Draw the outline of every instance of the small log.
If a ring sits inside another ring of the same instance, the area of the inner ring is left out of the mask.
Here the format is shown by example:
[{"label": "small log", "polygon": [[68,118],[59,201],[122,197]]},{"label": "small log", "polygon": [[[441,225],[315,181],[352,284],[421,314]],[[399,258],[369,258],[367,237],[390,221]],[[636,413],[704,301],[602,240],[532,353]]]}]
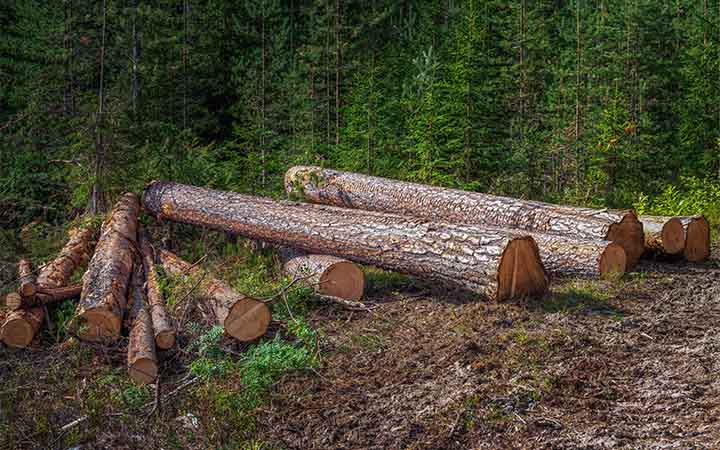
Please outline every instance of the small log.
[{"label": "small log", "polygon": [[143,201],[145,209],[156,217],[232,232],[280,246],[292,247],[311,253],[327,254],[435,280],[442,283],[458,285],[497,300],[545,293],[548,281],[534,240],[528,233],[477,225],[467,226],[384,213],[282,201],[167,182],[153,182],[144,190]]},{"label": "small log", "polygon": [[8,310],[14,310],[22,308],[23,298],[18,292],[12,292],[6,295],[6,306]]},{"label": "small log", "polygon": [[130,281],[128,301],[129,305],[128,320],[130,329],[127,356],[128,372],[131,378],[139,383],[146,384],[152,383],[156,380],[158,372],[158,362],[155,347],[155,341],[151,316],[143,288],[144,280],[144,270],[141,262],[137,259],[134,266],[132,277]]},{"label": "small log", "polygon": [[704,216],[695,216],[691,217],[681,217],[686,234],[686,243],[684,251],[684,255],[687,260],[693,262],[699,262],[708,259],[710,255],[710,248],[711,242],[710,227],[708,222]]},{"label": "small log", "polygon": [[561,277],[590,278],[614,278],[624,274],[627,268],[627,260],[626,253],[623,247],[617,243],[604,240],[584,240],[568,239],[557,235],[532,233],[531,235],[537,242],[541,258],[546,269],[551,275]]},{"label": "small log", "polygon": [[44,287],[53,288],[61,287],[66,285],[77,268],[86,263],[92,255],[93,243],[93,238],[95,234],[95,228],[92,226],[84,226],[86,227],[76,228],[69,231],[69,240],[55,259],[42,268],[37,278],[37,284]]},{"label": "small log", "polygon": [[201,294],[208,302],[218,324],[222,326],[229,335],[241,341],[251,341],[265,334],[271,320],[271,312],[267,305],[263,302],[236,292],[225,283],[211,276],[204,274],[202,269],[194,266],[168,251],[162,249],[157,255],[166,271],[170,274],[176,276],[184,276],[188,275],[199,280],[205,275],[198,288]]},{"label": "small log", "polygon": [[139,242],[142,254],[142,261],[146,283],[147,297],[153,324],[155,342],[157,347],[161,349],[168,349],[173,347],[176,337],[175,327],[172,319],[166,310],[163,297],[155,267],[155,257],[154,250],[144,230],[140,227],[138,234]]},{"label": "small log", "polygon": [[29,345],[40,328],[44,317],[44,312],[42,307],[27,309],[19,309],[8,313],[2,326],[2,339],[5,344],[11,347],[23,348]]},{"label": "small log", "polygon": [[137,218],[139,211],[139,202],[136,194],[126,193],[120,199],[103,225],[101,235],[94,254],[83,278],[83,289],[76,313],[78,332],[81,339],[94,341],[115,340],[120,336],[123,315],[127,307],[128,282],[132,272],[133,260],[137,236]]},{"label": "small log", "polygon": [[22,308],[29,308],[39,306],[47,306],[61,302],[68,299],[80,297],[82,289],[82,284],[77,284],[58,288],[47,288],[39,287],[38,290],[34,296],[29,298],[23,298],[22,303]]},{"label": "small log", "polygon": [[458,224],[491,226],[524,230],[529,232],[555,234],[578,240],[606,240],[618,243],[626,250],[627,264],[629,268],[635,265],[643,252],[643,229],[634,212],[626,211],[572,207],[439,187],[314,167],[296,166],[286,171],[285,184],[287,193],[315,203],[390,213]]},{"label": "small log", "polygon": [[34,295],[36,291],[36,278],[31,263],[23,258],[18,264],[18,270],[20,286],[18,291],[21,296],[26,297],[30,297]]},{"label": "small log", "polygon": [[707,220],[702,216],[671,217],[657,216],[640,216],[645,232],[645,251],[647,256],[664,257],[679,257],[683,256],[689,261],[697,262],[707,259],[710,254],[710,230]]},{"label": "small log", "polygon": [[327,255],[307,254],[290,250],[285,249],[281,251],[285,261],[282,267],[286,273],[297,278],[304,278],[304,283],[312,287],[319,294],[348,300],[359,301],[363,295],[365,282],[363,271],[355,264],[345,259]]}]

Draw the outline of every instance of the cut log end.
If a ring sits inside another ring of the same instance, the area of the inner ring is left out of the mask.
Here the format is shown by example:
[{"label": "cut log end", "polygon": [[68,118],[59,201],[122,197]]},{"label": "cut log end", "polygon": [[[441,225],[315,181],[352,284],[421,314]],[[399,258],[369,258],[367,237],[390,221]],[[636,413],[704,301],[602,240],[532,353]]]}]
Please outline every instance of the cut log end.
[{"label": "cut log end", "polygon": [[37,291],[36,285],[33,283],[22,283],[19,289],[19,293],[24,297],[31,297],[35,295]]},{"label": "cut log end", "polygon": [[18,310],[9,314],[2,328],[2,339],[5,344],[11,347],[23,348],[29,346],[35,335],[39,329],[44,317],[44,312],[42,308],[34,308],[29,310]]},{"label": "cut log end", "polygon": [[645,250],[645,237],[642,224],[634,213],[627,213],[619,223],[612,224],[609,229],[606,239],[622,246],[626,254],[627,266],[628,270],[636,265]]},{"label": "cut log end", "polygon": [[663,251],[668,255],[676,255],[682,253],[685,248],[686,243],[685,236],[685,232],[682,221],[679,219],[674,217],[665,222],[662,228],[661,235]]},{"label": "cut log end", "polygon": [[708,222],[704,217],[700,216],[692,219],[687,227],[686,245],[684,251],[685,258],[689,261],[697,262],[706,260],[710,255],[710,228]]},{"label": "cut log end", "polygon": [[21,295],[15,292],[12,292],[6,295],[6,307],[10,310],[14,310],[19,309],[22,305],[22,299]]},{"label": "cut log end", "polygon": [[547,289],[548,279],[541,261],[537,245],[531,237],[512,239],[505,249],[501,258],[498,270],[498,280],[497,291],[495,295],[496,300],[500,301],[516,297],[532,296],[544,293]]},{"label": "cut log end", "polygon": [[625,273],[627,268],[627,258],[626,253],[622,246],[616,243],[610,243],[603,252],[600,258],[599,267],[600,273],[602,277],[607,278],[617,277]]},{"label": "cut log end", "polygon": [[156,346],[160,349],[165,350],[169,349],[173,347],[175,343],[175,331],[163,331],[155,334],[155,342]]},{"label": "cut log end", "polygon": [[254,299],[248,297],[244,297],[235,303],[230,310],[224,322],[224,327],[228,334],[241,341],[251,341],[265,334],[271,320],[271,313],[269,307],[264,302]]},{"label": "cut log end", "polygon": [[78,336],[83,340],[90,341],[107,341],[117,339],[120,333],[121,321],[116,315],[109,311],[97,309],[86,311],[78,316],[79,326]]},{"label": "cut log end", "polygon": [[363,295],[365,282],[362,270],[354,263],[347,261],[343,261],[331,265],[320,277],[319,292],[321,294],[356,301],[361,299]]},{"label": "cut log end", "polygon": [[149,384],[154,383],[157,378],[158,370],[157,362],[149,358],[139,358],[128,368],[129,376],[136,382],[144,384]]}]

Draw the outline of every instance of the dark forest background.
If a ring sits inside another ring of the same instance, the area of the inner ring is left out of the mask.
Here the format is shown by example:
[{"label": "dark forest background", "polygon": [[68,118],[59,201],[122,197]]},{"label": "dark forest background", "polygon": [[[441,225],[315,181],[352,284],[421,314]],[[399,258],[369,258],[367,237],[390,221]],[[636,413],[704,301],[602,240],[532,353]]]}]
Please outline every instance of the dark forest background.
[{"label": "dark forest background", "polygon": [[85,211],[104,211],[120,191],[139,190],[150,179],[166,179],[279,197],[284,171],[292,164],[311,164],[421,182],[571,204],[637,208],[642,212],[677,214],[701,212],[717,217],[720,186],[720,0],[545,0],[487,1],[207,0],[145,1],[136,0],[64,1],[14,0],[0,3],[0,223],[6,230],[37,219],[57,224]]}]

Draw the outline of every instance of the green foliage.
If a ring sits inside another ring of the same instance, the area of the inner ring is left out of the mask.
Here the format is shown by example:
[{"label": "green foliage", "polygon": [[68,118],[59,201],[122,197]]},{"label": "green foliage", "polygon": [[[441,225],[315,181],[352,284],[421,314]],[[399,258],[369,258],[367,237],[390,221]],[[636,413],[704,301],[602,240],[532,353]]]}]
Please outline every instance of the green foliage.
[{"label": "green foliage", "polygon": [[720,182],[710,178],[702,179],[695,177],[682,177],[677,185],[669,185],[659,194],[651,197],[645,194],[639,194],[633,206],[640,214],[674,216],[684,216],[702,214],[706,217],[714,232],[720,224]]}]

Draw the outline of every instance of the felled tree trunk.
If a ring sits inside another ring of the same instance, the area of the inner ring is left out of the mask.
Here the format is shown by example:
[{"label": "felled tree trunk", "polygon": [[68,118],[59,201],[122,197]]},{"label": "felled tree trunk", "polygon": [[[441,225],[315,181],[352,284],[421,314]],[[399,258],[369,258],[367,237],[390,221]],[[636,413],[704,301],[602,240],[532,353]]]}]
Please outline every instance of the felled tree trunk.
[{"label": "felled tree trunk", "polygon": [[8,313],[2,326],[2,340],[8,346],[21,348],[26,347],[31,343],[35,335],[39,330],[44,318],[44,312],[42,307],[27,309],[19,309]]},{"label": "felled tree trunk", "polygon": [[567,239],[557,235],[531,233],[532,237],[537,241],[542,261],[546,269],[551,275],[561,277],[588,278],[613,278],[626,273],[627,263],[626,251],[619,244],[603,240],[583,240]]},{"label": "felled tree trunk", "polygon": [[364,275],[361,269],[355,264],[345,259],[327,255],[307,254],[289,249],[283,249],[281,253],[284,261],[283,268],[285,272],[294,277],[301,278],[306,285],[311,286],[318,294],[356,301],[362,298],[364,290]]},{"label": "felled tree trunk", "polygon": [[37,279],[37,284],[44,287],[51,288],[55,288],[65,286],[76,269],[87,262],[92,255],[93,241],[96,229],[92,226],[77,228],[70,231],[70,238],[57,257],[51,262],[42,268]]},{"label": "felled tree trunk", "polygon": [[708,258],[710,253],[710,228],[704,216],[678,217],[649,216],[640,216],[645,232],[645,249],[647,255],[658,257],[679,257],[683,256],[690,261],[702,261]]},{"label": "felled tree trunk", "polygon": [[265,334],[271,319],[271,313],[267,305],[263,302],[236,292],[225,283],[211,276],[198,267],[193,266],[169,251],[161,250],[158,255],[166,272],[177,277],[189,276],[199,284],[197,288],[200,293],[207,301],[216,319],[216,323],[222,326],[229,335],[241,341],[251,341]]},{"label": "felled tree trunk", "polygon": [[156,346],[161,349],[168,349],[173,347],[176,337],[175,329],[172,318],[167,313],[155,266],[155,257],[154,250],[144,230],[141,227],[138,234],[140,247],[142,254],[142,261],[146,283],[147,293],[147,298],[154,331],[154,338]]},{"label": "felled tree trunk", "polygon": [[643,252],[643,234],[642,225],[632,211],[613,211],[571,207],[438,187],[313,167],[297,166],[287,171],[285,178],[285,186],[288,193],[313,202],[337,206],[386,212],[454,223],[489,225],[505,228],[514,228],[539,233],[550,233],[580,240],[609,240],[622,246],[626,252],[628,268],[634,266]]},{"label": "felled tree trunk", "polygon": [[128,300],[129,305],[128,318],[130,332],[129,336],[127,356],[128,371],[131,378],[139,383],[148,384],[156,380],[158,371],[158,362],[156,354],[153,324],[143,288],[144,280],[144,270],[141,262],[138,258],[135,263],[131,280],[130,280]]},{"label": "felled tree trunk", "polygon": [[75,285],[57,288],[47,288],[39,287],[36,292],[32,297],[22,297],[18,294],[14,293],[9,294],[6,298],[6,306],[11,310],[23,308],[29,308],[39,306],[48,306],[72,298],[79,297],[81,293],[82,287],[81,283]]},{"label": "felled tree trunk", "polygon": [[114,340],[119,337],[122,319],[127,306],[127,298],[128,282],[133,268],[133,254],[136,244],[137,218],[139,210],[139,204],[137,196],[131,193],[125,193],[120,199],[103,225],[101,235],[94,255],[83,278],[83,289],[77,311],[78,333],[83,340]]},{"label": "felled tree trunk", "polygon": [[18,291],[21,296],[26,297],[30,297],[34,295],[36,291],[36,278],[31,263],[23,258],[18,264],[18,270],[20,286]]},{"label": "felled tree trunk", "polygon": [[145,208],[159,217],[236,233],[282,246],[292,247],[312,253],[327,254],[458,285],[500,300],[510,297],[543,293],[547,287],[547,278],[534,240],[525,234],[492,228],[472,227],[435,222],[386,214],[289,202],[281,202],[239,194],[164,182],[154,182],[145,189],[143,200]]}]

